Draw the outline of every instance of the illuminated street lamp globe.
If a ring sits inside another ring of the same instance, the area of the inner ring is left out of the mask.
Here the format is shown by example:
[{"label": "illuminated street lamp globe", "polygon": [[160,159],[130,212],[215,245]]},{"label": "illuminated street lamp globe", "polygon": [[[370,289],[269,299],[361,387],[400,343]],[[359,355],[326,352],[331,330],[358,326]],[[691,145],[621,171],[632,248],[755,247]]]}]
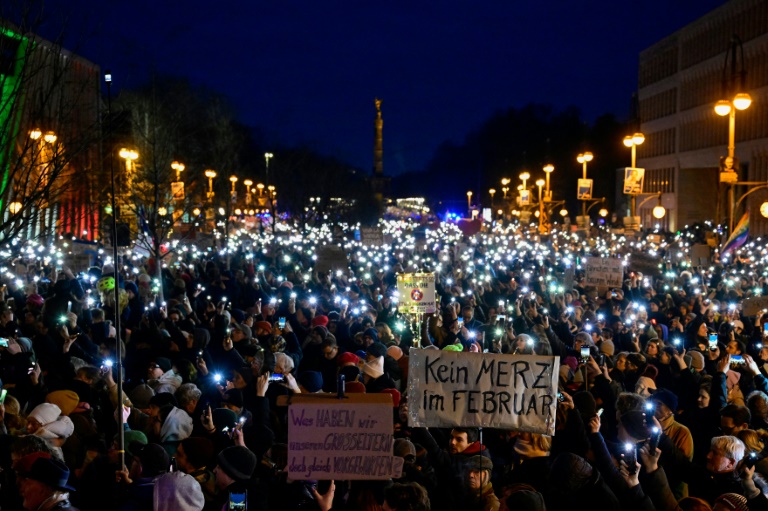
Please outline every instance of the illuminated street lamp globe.
[{"label": "illuminated street lamp globe", "polygon": [[745,110],[750,107],[752,100],[751,96],[747,93],[737,93],[733,100],[734,107],[738,110]]},{"label": "illuminated street lamp globe", "polygon": [[158,210],[158,214],[161,216],[163,216],[167,215],[167,208],[161,206]]},{"label": "illuminated street lamp globe", "polygon": [[566,217],[568,214],[568,213],[567,209],[561,209],[559,213],[562,217]]},{"label": "illuminated street lamp globe", "polygon": [[760,214],[764,217],[768,218],[768,201],[762,203],[759,210],[760,210]]},{"label": "illuminated street lamp globe", "polygon": [[19,201],[14,201],[9,204],[9,209],[12,215],[13,214],[17,214],[22,209],[22,205]]},{"label": "illuminated street lamp globe", "polygon": [[200,208],[194,208],[192,211],[192,212],[194,216],[198,216],[202,213],[201,212]]},{"label": "illuminated street lamp globe", "polygon": [[605,217],[608,215],[608,210],[605,208],[601,208],[598,213],[599,213],[600,216],[604,218]]},{"label": "illuminated street lamp globe", "polygon": [[727,100],[720,100],[715,104],[714,108],[717,115],[724,116],[729,115],[731,108],[731,103]]},{"label": "illuminated street lamp globe", "polygon": [[658,205],[654,207],[652,211],[652,215],[657,219],[661,219],[662,218],[666,215],[666,210],[662,205]]}]

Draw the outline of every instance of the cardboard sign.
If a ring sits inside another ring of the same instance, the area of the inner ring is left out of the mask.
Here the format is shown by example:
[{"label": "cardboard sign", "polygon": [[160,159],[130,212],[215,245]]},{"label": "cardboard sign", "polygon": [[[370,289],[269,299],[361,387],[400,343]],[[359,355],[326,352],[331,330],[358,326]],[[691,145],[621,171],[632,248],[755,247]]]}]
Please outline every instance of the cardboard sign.
[{"label": "cardboard sign", "polygon": [[755,296],[747,298],[743,301],[742,307],[742,311],[743,315],[748,316],[756,316],[761,313],[763,309],[768,309],[768,296]]},{"label": "cardboard sign", "polygon": [[645,168],[636,168],[628,167],[624,169],[624,188],[623,193],[626,194],[634,194],[632,195],[642,194]]},{"label": "cardboard sign", "polygon": [[584,261],[585,271],[585,285],[589,286],[604,287],[613,287],[620,288],[623,283],[623,260],[616,258],[587,257]]},{"label": "cardboard sign", "polygon": [[592,200],[593,179],[578,179],[577,196],[577,200]]},{"label": "cardboard sign", "polygon": [[630,271],[639,272],[643,273],[643,275],[647,275],[660,276],[663,272],[659,265],[661,264],[661,260],[658,256],[653,256],[643,253],[633,253],[629,255],[628,267]]},{"label": "cardboard sign", "polygon": [[342,270],[346,271],[348,268],[348,260],[345,252],[341,247],[334,245],[328,245],[324,246],[318,246],[316,251],[317,257],[316,264],[316,268],[319,273],[324,273],[329,271]]},{"label": "cardboard sign", "polygon": [[704,265],[702,266],[707,266],[710,264],[711,254],[711,247],[706,244],[696,244],[691,247],[690,251],[691,263],[695,266]]},{"label": "cardboard sign", "polygon": [[288,409],[288,477],[297,480],[326,480],[330,479],[349,480],[385,480],[400,476],[404,459],[393,455],[393,436],[392,403],[390,395],[382,394],[386,398],[376,403],[347,398],[340,400],[332,396],[322,399],[303,400],[294,398]]},{"label": "cardboard sign", "polygon": [[397,287],[399,294],[399,309],[404,312],[415,314],[428,313],[432,313],[436,312],[436,300],[435,277],[434,273],[407,273],[407,274],[397,274]]},{"label": "cardboard sign", "polygon": [[559,367],[559,357],[437,351],[433,350],[411,350],[409,361],[409,399],[408,416],[409,427],[485,427],[523,431],[552,435],[555,429]]}]

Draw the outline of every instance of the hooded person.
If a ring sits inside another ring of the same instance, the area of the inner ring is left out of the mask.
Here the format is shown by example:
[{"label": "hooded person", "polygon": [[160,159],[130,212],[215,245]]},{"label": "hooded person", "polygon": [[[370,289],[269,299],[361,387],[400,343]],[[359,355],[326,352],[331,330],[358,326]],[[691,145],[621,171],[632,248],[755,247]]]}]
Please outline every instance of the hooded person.
[{"label": "hooded person", "polygon": [[193,421],[190,415],[182,409],[168,404],[166,407],[161,408],[160,416],[162,421],[162,425],[160,429],[160,442],[170,455],[175,454],[178,447],[179,442],[187,438],[191,435],[193,427]]},{"label": "hooded person", "polygon": [[367,393],[375,393],[387,388],[395,388],[395,382],[389,376],[384,373],[384,357],[380,356],[368,361],[364,364],[362,369],[363,377],[363,382],[365,385]]},{"label": "hooded person", "polygon": [[182,384],[182,378],[174,371],[172,363],[168,358],[162,357],[157,357],[154,363],[150,365],[148,373],[148,384],[152,387],[156,394],[167,392],[168,393],[174,393]]},{"label": "hooded person", "polygon": [[61,411],[59,407],[50,403],[42,403],[33,409],[27,418],[27,432],[35,436],[45,439],[59,458],[63,460],[63,454],[61,447],[69,436],[74,432],[74,425],[68,417],[60,415]]},{"label": "hooded person", "polygon": [[192,476],[179,471],[174,471],[159,476],[155,481],[153,493],[153,511],[201,511],[205,504],[205,499],[200,484]]},{"label": "hooded person", "polygon": [[[219,490],[219,497],[215,509],[222,509],[231,493],[246,493],[249,481],[257,467],[258,461],[256,455],[246,447],[240,446],[231,446],[220,451],[217,457],[217,464],[214,472],[217,486]],[[250,498],[256,497],[254,492],[247,492]],[[243,509],[249,508],[253,506],[244,506]]]},{"label": "hooded person", "polygon": [[170,466],[170,458],[167,452],[161,445],[153,443],[138,446],[135,441],[130,450],[135,454],[130,468],[117,473],[119,478],[127,484],[124,492],[120,497],[121,504],[120,511],[140,511],[152,509],[155,483],[158,476],[167,472]]}]

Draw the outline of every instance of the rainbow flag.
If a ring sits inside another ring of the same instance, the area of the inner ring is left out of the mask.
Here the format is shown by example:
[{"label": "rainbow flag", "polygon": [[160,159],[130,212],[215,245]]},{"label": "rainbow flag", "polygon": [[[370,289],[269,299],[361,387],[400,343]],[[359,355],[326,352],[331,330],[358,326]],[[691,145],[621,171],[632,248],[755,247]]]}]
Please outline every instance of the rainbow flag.
[{"label": "rainbow flag", "polygon": [[734,229],[730,236],[723,246],[720,253],[721,258],[725,257],[730,253],[734,251],[745,243],[749,235],[749,211],[747,211]]}]

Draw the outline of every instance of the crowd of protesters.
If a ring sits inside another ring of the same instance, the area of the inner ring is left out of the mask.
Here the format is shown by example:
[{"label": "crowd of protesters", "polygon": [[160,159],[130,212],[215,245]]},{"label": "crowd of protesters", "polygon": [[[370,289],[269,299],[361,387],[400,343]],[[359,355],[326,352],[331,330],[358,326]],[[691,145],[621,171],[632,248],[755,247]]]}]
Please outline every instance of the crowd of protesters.
[{"label": "crowd of protesters", "polygon": [[[602,231],[589,244],[567,234],[540,242],[489,233],[468,238],[444,233],[421,242],[403,241],[382,248],[346,243],[349,267],[318,272],[314,244],[269,242],[244,245],[230,253],[180,251],[158,261],[131,257],[83,269],[57,269],[20,257],[4,273],[0,322],[0,504],[3,510],[345,510],[567,510],[589,508],[647,511],[768,509],[768,449],[768,344],[762,346],[767,317],[742,315],[743,300],[768,294],[761,249],[749,244],[727,261],[691,261],[681,242],[641,243],[627,249],[658,254],[660,270],[646,275],[626,267],[623,285],[608,289],[586,287],[582,261],[589,255],[620,257],[625,241]],[[561,357],[556,429],[554,436],[483,428],[427,429],[408,427],[408,358],[411,349],[444,350]],[[387,481],[308,481],[287,479],[287,407],[278,405],[278,397],[298,393],[334,393],[343,374],[346,392],[390,393],[394,406],[394,455],[405,459],[401,478]],[[435,272],[439,311],[418,325],[399,311],[396,274],[417,271]],[[124,402],[118,402],[118,356],[124,366]],[[125,465],[120,464],[119,425],[123,424]]]}]

